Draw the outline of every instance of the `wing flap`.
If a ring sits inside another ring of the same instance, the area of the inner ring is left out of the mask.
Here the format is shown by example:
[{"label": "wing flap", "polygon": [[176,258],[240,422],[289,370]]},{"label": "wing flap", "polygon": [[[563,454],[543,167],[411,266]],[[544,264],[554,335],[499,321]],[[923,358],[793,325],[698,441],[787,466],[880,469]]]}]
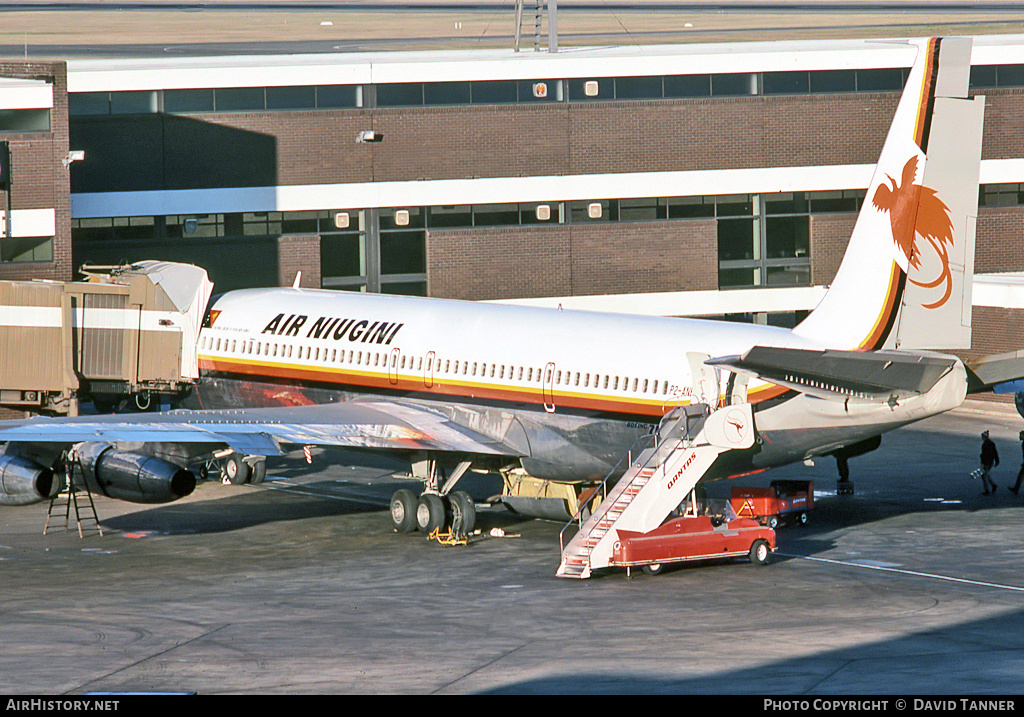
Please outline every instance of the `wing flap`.
[{"label": "wing flap", "polygon": [[711,365],[743,373],[805,393],[831,399],[844,399],[852,397],[886,400],[892,398],[925,393],[956,364],[957,358],[942,355],[891,351],[864,352],[829,350],[814,350],[756,346],[739,356],[720,357],[706,362]]}]

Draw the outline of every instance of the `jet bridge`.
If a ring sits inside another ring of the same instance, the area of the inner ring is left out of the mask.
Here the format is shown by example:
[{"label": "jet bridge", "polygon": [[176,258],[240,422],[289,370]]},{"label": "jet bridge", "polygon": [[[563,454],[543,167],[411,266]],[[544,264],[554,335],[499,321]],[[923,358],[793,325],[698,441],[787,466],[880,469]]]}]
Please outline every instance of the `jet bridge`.
[{"label": "jet bridge", "polygon": [[126,266],[84,268],[85,282],[0,281],[0,406],[42,413],[77,415],[80,400],[90,400],[102,411],[135,400],[141,409],[158,397],[178,394],[198,378],[197,338],[213,287],[204,269],[190,265],[151,261]]}]

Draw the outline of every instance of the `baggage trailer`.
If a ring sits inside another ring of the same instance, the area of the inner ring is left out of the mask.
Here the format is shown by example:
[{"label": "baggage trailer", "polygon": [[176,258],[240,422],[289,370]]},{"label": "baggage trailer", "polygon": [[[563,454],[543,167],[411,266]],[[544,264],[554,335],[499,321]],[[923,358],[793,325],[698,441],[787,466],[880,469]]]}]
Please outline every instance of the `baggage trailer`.
[{"label": "baggage trailer", "polygon": [[770,487],[749,487],[733,486],[730,501],[731,507],[738,516],[753,519],[762,524],[774,529],[781,523],[786,522],[802,525],[807,524],[809,511],[814,507],[813,481],[777,480],[771,482]]}]

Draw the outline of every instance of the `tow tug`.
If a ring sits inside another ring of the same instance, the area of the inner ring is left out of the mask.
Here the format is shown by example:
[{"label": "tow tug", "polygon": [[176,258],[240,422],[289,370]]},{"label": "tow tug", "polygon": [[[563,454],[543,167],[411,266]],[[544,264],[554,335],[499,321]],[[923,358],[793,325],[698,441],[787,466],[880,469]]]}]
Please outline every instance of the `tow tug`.
[{"label": "tow tug", "polygon": [[611,565],[626,568],[628,578],[633,568],[640,567],[649,575],[657,575],[669,564],[694,561],[740,557],[747,557],[754,565],[765,565],[776,548],[775,531],[751,518],[738,516],[729,500],[712,500],[698,501],[695,491],[681,508],[682,514],[668,520],[659,527],[646,533],[618,530],[618,539],[613,547]]},{"label": "tow tug", "polygon": [[770,483],[769,487],[750,487],[732,486],[730,503],[737,516],[750,518],[773,529],[785,522],[804,526],[809,520],[808,512],[814,508],[814,493],[812,481],[785,480],[775,480]]}]

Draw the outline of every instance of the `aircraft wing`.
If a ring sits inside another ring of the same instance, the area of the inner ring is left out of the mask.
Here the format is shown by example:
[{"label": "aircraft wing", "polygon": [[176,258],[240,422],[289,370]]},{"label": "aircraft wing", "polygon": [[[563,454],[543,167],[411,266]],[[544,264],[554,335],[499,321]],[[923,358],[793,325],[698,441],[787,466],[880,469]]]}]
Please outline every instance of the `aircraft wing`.
[{"label": "aircraft wing", "polygon": [[309,406],[219,410],[177,410],[164,413],[123,414],[58,418],[37,417],[20,420],[0,421],[0,442],[20,442],[36,444],[71,444],[83,442],[133,443],[225,444],[240,453],[248,455],[281,455],[281,444],[310,445],[466,453],[516,455],[515,449],[453,420],[443,413],[420,405],[395,401],[352,400],[348,402]]},{"label": "aircraft wing", "polygon": [[814,350],[755,346],[743,354],[712,359],[706,363],[749,375],[808,394],[833,400],[855,397],[883,400],[925,393],[958,362],[956,358],[942,355],[891,351],[858,351]]}]

